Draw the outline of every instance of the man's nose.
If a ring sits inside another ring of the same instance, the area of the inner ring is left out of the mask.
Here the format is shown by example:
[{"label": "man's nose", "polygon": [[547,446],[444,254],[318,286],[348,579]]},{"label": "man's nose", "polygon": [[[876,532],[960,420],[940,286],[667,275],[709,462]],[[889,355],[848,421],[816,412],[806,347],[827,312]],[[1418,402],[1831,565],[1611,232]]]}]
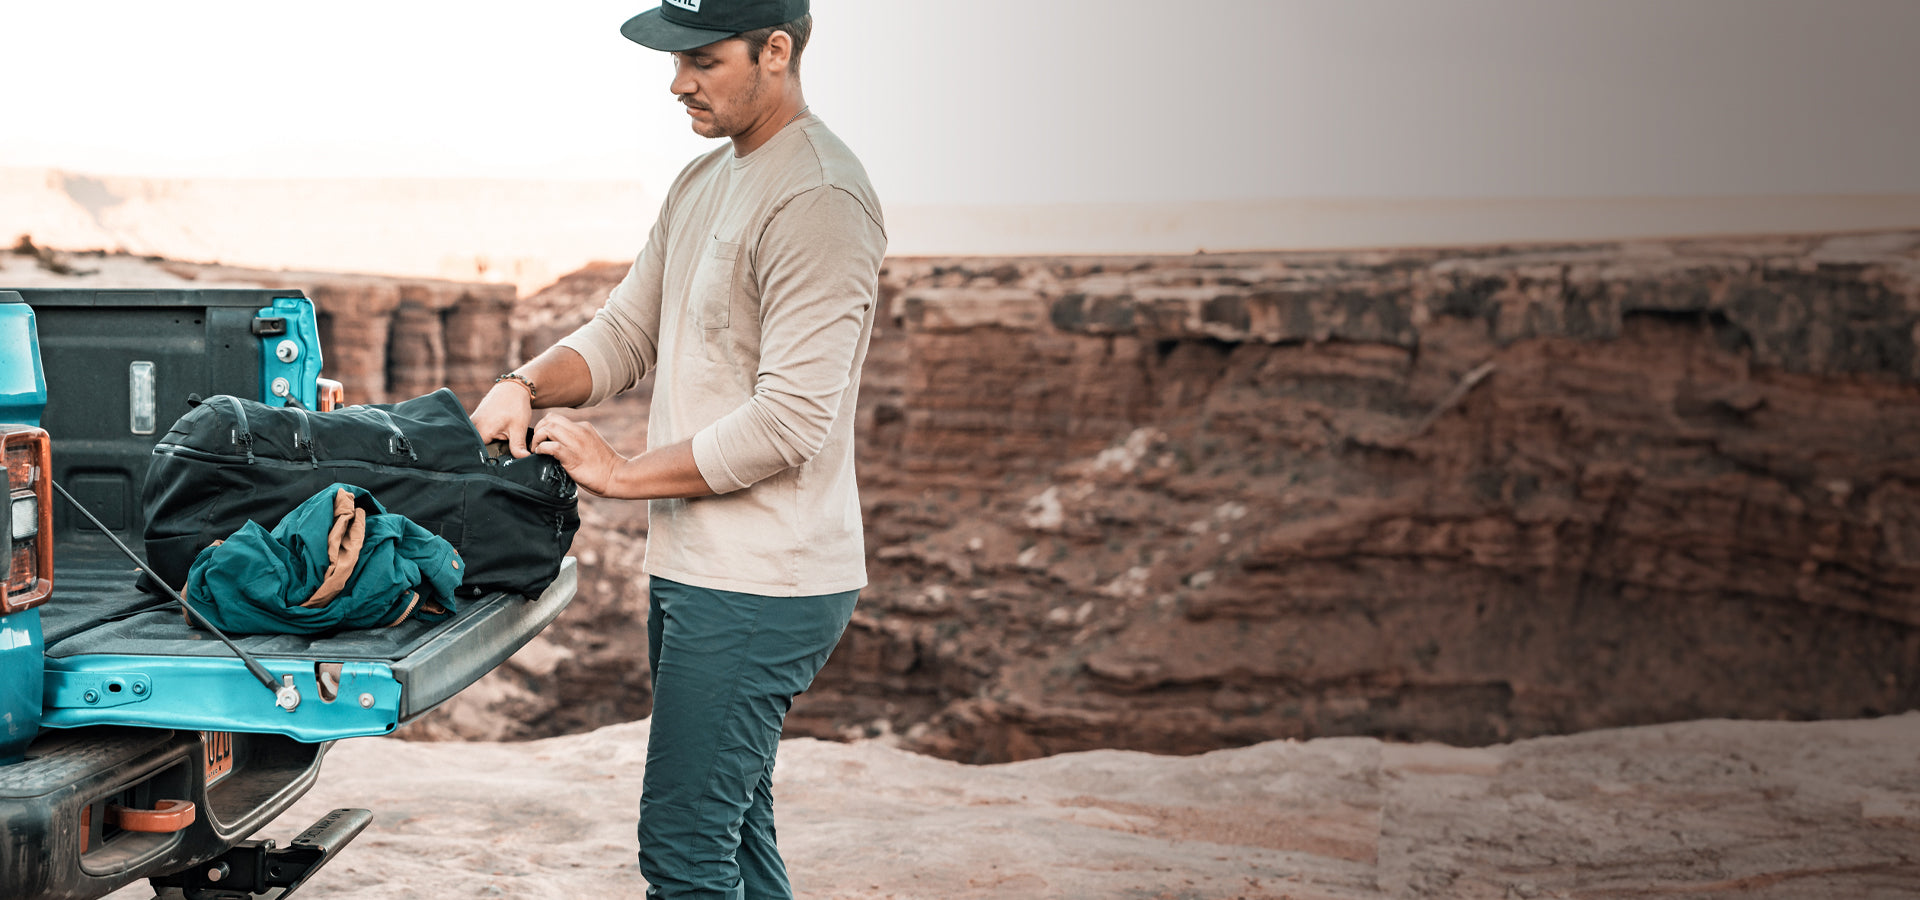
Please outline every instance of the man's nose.
[{"label": "man's nose", "polygon": [[674,76],[670,84],[670,91],[676,96],[687,96],[696,92],[697,86],[691,77],[689,67],[684,63],[677,63],[674,67]]}]

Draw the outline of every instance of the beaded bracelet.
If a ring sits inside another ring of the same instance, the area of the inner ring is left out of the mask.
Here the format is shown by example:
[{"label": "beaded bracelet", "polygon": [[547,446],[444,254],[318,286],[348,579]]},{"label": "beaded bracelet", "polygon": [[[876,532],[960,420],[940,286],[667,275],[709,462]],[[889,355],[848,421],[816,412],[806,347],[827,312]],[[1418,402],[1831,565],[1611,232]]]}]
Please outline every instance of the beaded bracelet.
[{"label": "beaded bracelet", "polygon": [[505,381],[513,381],[522,385],[528,392],[530,401],[537,400],[538,393],[535,384],[528,378],[516,372],[507,372],[496,377],[495,384]]}]

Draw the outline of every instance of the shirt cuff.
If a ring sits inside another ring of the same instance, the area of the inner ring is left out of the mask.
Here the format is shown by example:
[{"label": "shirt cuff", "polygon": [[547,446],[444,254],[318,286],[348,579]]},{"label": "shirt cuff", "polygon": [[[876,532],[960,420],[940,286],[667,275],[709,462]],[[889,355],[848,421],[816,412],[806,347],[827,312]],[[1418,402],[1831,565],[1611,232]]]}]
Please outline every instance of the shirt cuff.
[{"label": "shirt cuff", "polygon": [[720,450],[717,423],[697,431],[692,440],[692,449],[696,465],[709,488],[716,494],[722,494],[746,488],[749,484],[739,479],[727,464]]}]

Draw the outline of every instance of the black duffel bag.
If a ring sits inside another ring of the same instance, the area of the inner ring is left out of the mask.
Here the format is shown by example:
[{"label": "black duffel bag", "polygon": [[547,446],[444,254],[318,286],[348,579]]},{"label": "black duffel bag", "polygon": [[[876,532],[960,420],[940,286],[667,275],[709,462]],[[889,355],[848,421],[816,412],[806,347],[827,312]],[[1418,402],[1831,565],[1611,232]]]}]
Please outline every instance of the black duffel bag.
[{"label": "black duffel bag", "polygon": [[307,498],[337,481],[365,488],[391,513],[401,514],[448,541],[460,553],[466,572],[460,592],[468,597],[496,589],[535,596],[552,582],[579,526],[576,485],[552,456],[492,456],[452,391],[444,389],[394,404],[355,406],[320,412],[219,395],[195,403],[154,448],[143,492],[146,555],[154,575],[177,587],[185,583],[191,563],[203,549],[235,532],[249,519],[269,529]]}]

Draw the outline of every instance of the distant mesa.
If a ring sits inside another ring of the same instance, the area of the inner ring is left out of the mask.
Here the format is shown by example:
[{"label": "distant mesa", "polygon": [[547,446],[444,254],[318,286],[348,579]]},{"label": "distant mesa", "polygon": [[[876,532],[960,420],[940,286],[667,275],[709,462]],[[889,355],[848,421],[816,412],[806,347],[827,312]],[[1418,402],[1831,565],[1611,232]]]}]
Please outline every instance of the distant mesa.
[{"label": "distant mesa", "polygon": [[[592,261],[630,260],[638,252],[658,208],[658,193],[635,181],[332,178],[321,179],[158,178],[88,174],[54,169],[0,168],[0,235],[31,233],[42,247],[112,250],[249,267],[361,272],[513,284],[525,296]],[[1920,195],[1855,196],[1511,198],[1252,198],[1213,201],[969,206],[887,202],[889,252],[894,255],[1180,254],[1209,252],[1456,246],[1701,236],[1832,232],[1920,227]]]}]

